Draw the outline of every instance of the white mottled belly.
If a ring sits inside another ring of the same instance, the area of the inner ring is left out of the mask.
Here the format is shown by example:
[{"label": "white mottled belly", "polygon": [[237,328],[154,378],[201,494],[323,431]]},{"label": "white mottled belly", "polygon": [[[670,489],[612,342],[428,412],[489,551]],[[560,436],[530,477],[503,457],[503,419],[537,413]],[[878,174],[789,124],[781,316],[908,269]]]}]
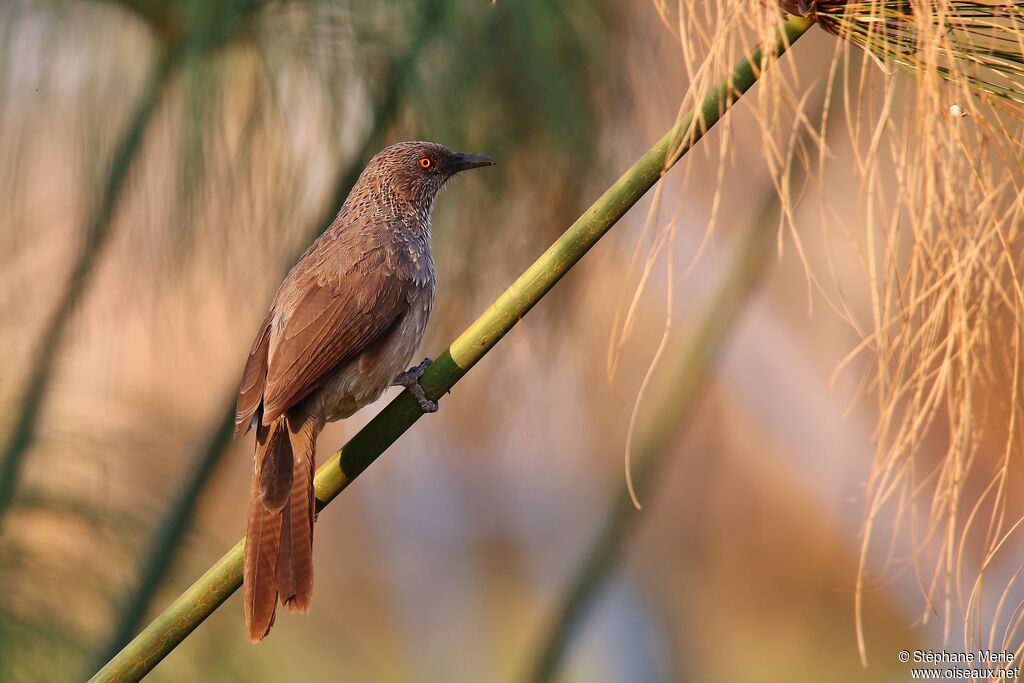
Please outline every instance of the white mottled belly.
[{"label": "white mottled belly", "polygon": [[325,418],[329,422],[349,417],[361,408],[377,400],[401,372],[409,368],[423,337],[433,301],[432,287],[424,287],[415,297],[407,311],[383,340],[366,350],[357,358],[338,368],[319,390]]}]

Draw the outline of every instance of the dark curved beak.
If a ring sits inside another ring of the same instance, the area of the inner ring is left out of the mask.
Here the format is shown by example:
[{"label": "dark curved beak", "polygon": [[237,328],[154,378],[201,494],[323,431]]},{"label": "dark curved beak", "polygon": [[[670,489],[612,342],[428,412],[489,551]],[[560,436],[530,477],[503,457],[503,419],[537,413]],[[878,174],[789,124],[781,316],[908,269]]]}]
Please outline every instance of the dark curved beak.
[{"label": "dark curved beak", "polygon": [[458,152],[451,157],[446,165],[446,169],[451,173],[457,173],[465,170],[493,165],[497,162],[484,154]]}]

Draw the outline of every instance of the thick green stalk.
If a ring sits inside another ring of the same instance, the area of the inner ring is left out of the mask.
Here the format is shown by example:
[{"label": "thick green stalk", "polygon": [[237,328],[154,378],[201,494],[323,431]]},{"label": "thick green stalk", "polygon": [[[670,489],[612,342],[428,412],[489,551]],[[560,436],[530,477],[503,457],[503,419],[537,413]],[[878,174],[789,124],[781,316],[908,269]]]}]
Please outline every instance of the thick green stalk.
[{"label": "thick green stalk", "polygon": [[[686,349],[675,366],[663,372],[668,391],[660,400],[636,455],[633,480],[639,487],[645,488],[658,480],[671,452],[671,445],[687,427],[701,390],[729,333],[768,264],[777,233],[776,228],[782,206],[777,189],[773,185],[767,192],[730,270],[706,311]],[[640,520],[631,499],[617,489],[609,498],[605,521],[597,537],[582,558],[575,574],[555,612],[530,668],[527,680],[533,683],[552,681],[559,671],[572,642],[615,568],[631,532]],[[792,157],[786,185],[790,188],[801,186],[806,177],[805,168]],[[813,109],[819,119],[827,107],[822,101]]]},{"label": "thick green stalk", "polygon": [[[695,143],[757,80],[762,66],[762,51],[758,48],[736,66],[732,74],[705,97],[698,112],[687,113],[671,130],[634,164],[440,356],[420,379],[427,396],[437,401],[514,326]],[[136,681],[151,670],[241,585],[244,540],[239,542],[91,679],[95,681]],[[319,509],[327,505],[422,415],[417,403],[407,391],[399,395],[318,470],[315,483]],[[811,26],[806,20],[790,17],[766,49],[778,55]]]},{"label": "thick green stalk", "polygon": [[[777,233],[772,228],[777,224],[780,205],[773,186],[754,224],[744,237],[740,252],[702,319],[695,327],[696,332],[676,366],[658,374],[666,377],[667,393],[660,399],[649,429],[635,455],[632,479],[639,488],[645,488],[658,478],[671,453],[671,443],[686,427],[716,357],[755,286],[770,257]],[[607,515],[601,531],[583,558],[555,614],[525,680],[535,683],[544,683],[554,680],[577,633],[615,567],[632,530],[641,519],[627,493],[617,489],[607,506]]]},{"label": "thick green stalk", "polygon": [[[216,424],[211,426],[208,437],[196,459],[190,478],[170,506],[139,569],[137,587],[125,605],[109,642],[104,648],[96,667],[100,667],[117,654],[137,631],[157,591],[174,563],[176,553],[188,528],[200,496],[231,443],[233,428],[235,395],[233,391],[225,403]],[[373,126],[351,164],[339,174],[328,209],[323,217],[312,225],[306,242],[312,242],[328,228],[373,150],[379,147],[384,136],[396,117],[405,87],[426,44],[441,22],[449,0],[436,0],[427,5],[414,33],[414,38],[405,52],[390,65],[383,87],[383,95],[375,110]]]},{"label": "thick green stalk", "polygon": [[[767,192],[729,272],[710,304],[687,348],[675,366],[664,373],[669,390],[660,400],[636,456],[633,480],[641,488],[649,486],[659,478],[671,452],[671,445],[687,427],[701,389],[736,319],[756,286],[772,252],[781,205],[778,192],[773,185]],[[598,535],[583,557],[555,612],[525,679],[533,683],[552,681],[560,670],[570,645],[615,568],[631,532],[640,519],[630,498],[616,490],[610,497],[604,523]],[[790,188],[801,186],[806,177],[805,168],[792,156],[786,184]],[[828,109],[826,102],[819,102],[812,110],[818,119]],[[804,135],[801,143],[810,142]]]},{"label": "thick green stalk", "polygon": [[425,5],[412,39],[407,48],[389,67],[386,73],[382,97],[374,109],[374,122],[371,130],[347,171],[340,176],[336,184],[329,204],[315,234],[311,236],[310,242],[329,228],[360,174],[365,163],[380,146],[381,142],[398,115],[405,91],[414,75],[423,51],[432,38],[436,36],[451,6],[451,0],[433,0]]},{"label": "thick green stalk", "polygon": [[111,637],[96,665],[101,666],[115,655],[128,642],[143,620],[152,600],[174,562],[176,553],[189,526],[201,494],[216,469],[227,446],[230,442],[234,427],[234,415],[232,410],[221,418],[196,461],[190,477],[168,509],[139,567],[139,579],[135,590],[126,603]]},{"label": "thick green stalk", "polygon": [[112,154],[105,187],[98,203],[83,230],[83,243],[60,300],[45,327],[34,356],[24,392],[19,402],[17,415],[0,457],[0,523],[11,505],[24,460],[36,437],[37,422],[50,386],[68,326],[78,303],[90,284],[95,267],[112,232],[114,214],[124,190],[130,170],[141,148],[148,128],[182,54],[181,48],[171,46],[161,58],[138,101]]}]

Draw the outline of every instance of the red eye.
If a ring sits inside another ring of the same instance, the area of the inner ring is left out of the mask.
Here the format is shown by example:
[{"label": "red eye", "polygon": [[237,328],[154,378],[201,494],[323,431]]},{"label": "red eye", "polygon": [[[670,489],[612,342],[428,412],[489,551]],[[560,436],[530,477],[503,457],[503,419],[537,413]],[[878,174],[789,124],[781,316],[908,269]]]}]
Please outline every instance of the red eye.
[{"label": "red eye", "polygon": [[419,160],[419,164],[421,168],[426,169],[430,168],[432,164],[431,158],[427,157],[421,157]]}]

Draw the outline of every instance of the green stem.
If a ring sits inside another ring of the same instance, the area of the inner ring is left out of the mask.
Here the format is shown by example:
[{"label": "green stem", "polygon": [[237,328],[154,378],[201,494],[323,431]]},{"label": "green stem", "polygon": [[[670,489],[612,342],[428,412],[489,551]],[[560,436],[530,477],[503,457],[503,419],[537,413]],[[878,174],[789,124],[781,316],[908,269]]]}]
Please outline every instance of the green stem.
[{"label": "green stem", "polygon": [[403,93],[414,76],[422,54],[429,40],[435,37],[450,7],[451,0],[434,0],[426,4],[413,38],[404,53],[391,64],[385,75],[386,86],[383,91],[383,96],[374,108],[374,119],[371,131],[364,139],[363,145],[353,159],[353,163],[338,179],[329,204],[315,234],[311,235],[311,241],[327,230],[333,222],[339,210],[359,176],[365,163],[380,146],[382,140],[399,113]]},{"label": "green stem", "polygon": [[188,529],[201,494],[219,464],[222,454],[231,440],[234,427],[234,415],[232,411],[222,417],[196,461],[190,477],[169,509],[152,541],[138,572],[139,581],[133,594],[126,603],[111,637],[95,666],[99,667],[116,655],[138,629],[156,593],[170,569],[174,565],[176,552]]},{"label": "green stem", "polygon": [[[157,591],[174,563],[176,552],[187,530],[200,496],[232,441],[235,395],[232,391],[195,462],[191,477],[169,508],[139,569],[139,581],[134,593],[126,603],[108,644],[102,650],[102,658],[95,664],[98,668],[116,655],[137,631]],[[312,242],[330,226],[341,204],[356,181],[363,166],[396,118],[404,89],[426,44],[442,20],[448,5],[447,0],[435,0],[426,7],[416,29],[412,32],[415,36],[406,51],[393,62],[388,70],[380,103],[376,106],[373,126],[351,164],[339,174],[332,195],[333,199],[325,215],[312,226],[306,242]]]},{"label": "green stem", "polygon": [[[658,479],[671,451],[670,447],[676,436],[684,431],[706,380],[731,328],[756,285],[769,259],[776,234],[773,228],[778,219],[779,200],[773,187],[758,215],[758,219],[744,237],[740,252],[717,293],[711,300],[692,340],[676,366],[664,372],[668,393],[660,399],[649,429],[635,454],[633,479],[638,488],[645,488]],[[544,683],[554,680],[574,638],[615,567],[632,530],[641,519],[626,493],[617,489],[608,502],[605,524],[584,557],[548,629],[526,680],[535,683]]]},{"label": "green stem", "polygon": [[[588,209],[539,259],[524,272],[425,372],[420,381],[428,397],[438,400],[514,326],[695,143],[756,81],[763,66],[761,49],[757,49],[736,66],[732,74],[705,97],[699,111],[687,114]],[[95,681],[136,681],[150,671],[241,585],[244,540],[239,542],[91,679]],[[407,391],[399,395],[318,470],[315,483],[319,509],[327,505],[422,415],[417,403]],[[765,47],[778,56],[811,26],[806,20],[792,17],[782,24],[775,38]]]},{"label": "green stem", "polygon": [[78,302],[84,295],[91,282],[95,267],[112,233],[114,214],[124,190],[130,170],[142,147],[146,131],[182,55],[180,48],[172,47],[167,49],[149,80],[112,154],[106,184],[99,201],[83,232],[83,244],[57,307],[46,325],[36,348],[25,390],[18,404],[19,410],[0,457],[0,523],[11,505],[24,460],[36,437],[38,419],[53,380],[55,367],[70,322]]},{"label": "green stem", "polygon": [[[768,189],[752,225],[745,235],[733,265],[708,307],[689,344],[675,366],[665,371],[667,392],[659,401],[636,455],[633,477],[638,487],[645,488],[660,478],[671,451],[670,446],[687,428],[702,387],[738,316],[758,283],[772,252],[781,205],[778,191],[774,186]],[[584,556],[556,611],[525,680],[535,683],[543,683],[554,680],[575,637],[616,566],[632,530],[640,520],[630,498],[617,489],[609,498],[605,521],[598,535]],[[805,169],[791,153],[786,187],[799,187],[806,177]],[[820,101],[813,109],[819,119],[827,106]],[[802,143],[810,141],[804,135]]]}]

